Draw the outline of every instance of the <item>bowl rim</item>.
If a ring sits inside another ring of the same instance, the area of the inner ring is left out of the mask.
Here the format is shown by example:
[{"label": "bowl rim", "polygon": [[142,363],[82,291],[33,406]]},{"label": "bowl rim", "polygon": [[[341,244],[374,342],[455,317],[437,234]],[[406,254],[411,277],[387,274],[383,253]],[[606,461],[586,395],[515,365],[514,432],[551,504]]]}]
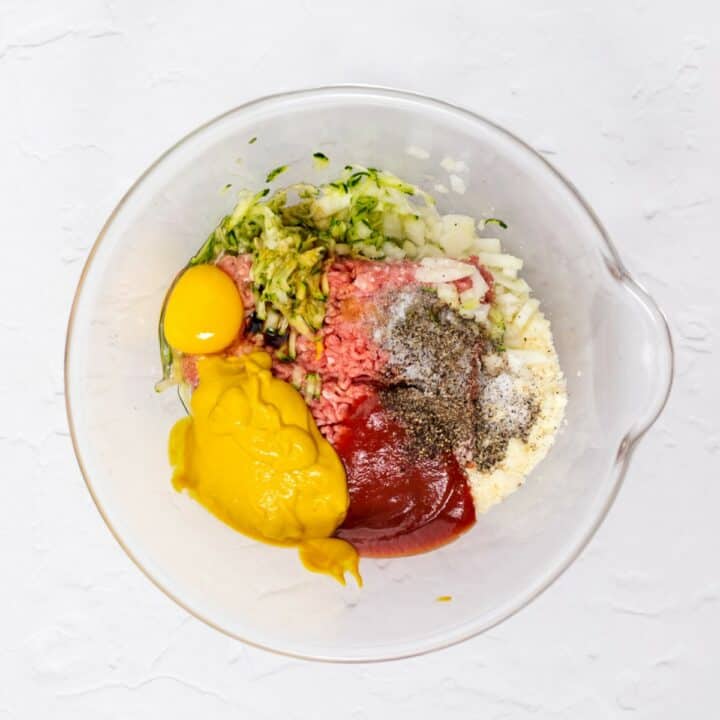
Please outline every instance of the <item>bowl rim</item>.
[{"label": "bowl rim", "polygon": [[[672,337],[666,316],[652,297],[627,269],[601,221],[577,188],[539,152],[512,132],[468,108],[417,92],[370,84],[332,84],[282,91],[258,97],[236,106],[206,121],[180,138],[154,160],[128,188],[103,224],[87,256],[73,298],[67,327],[64,354],[64,391],[67,420],[73,448],[81,474],[98,511],[114,538],[130,559],[149,580],[168,597],[192,616],[225,635],[255,648],[296,659],[347,664],[384,662],[419,656],[447,648],[482,634],[517,614],[544,592],[575,562],[603,523],[621,488],[634,452],[640,441],[660,416],[666,405],[673,385],[675,360]],[[625,433],[618,447],[612,472],[612,485],[596,517],[563,559],[541,582],[500,616],[479,627],[464,628],[448,639],[429,643],[425,646],[384,656],[351,657],[306,654],[298,651],[282,649],[243,637],[219,625],[188,605],[149,571],[130,549],[111,522],[95,492],[83,459],[73,418],[69,373],[70,360],[77,308],[87,278],[98,250],[109,229],[126,204],[156,167],[188,141],[200,135],[212,126],[239,112],[265,103],[306,97],[310,98],[343,91],[361,95],[365,93],[418,102],[461,115],[470,120],[482,124],[519,146],[540,161],[570,193],[586,213],[605,245],[609,270],[620,284],[625,284],[654,315],[658,323],[666,354],[667,376],[653,407],[639,428],[632,428]]]}]

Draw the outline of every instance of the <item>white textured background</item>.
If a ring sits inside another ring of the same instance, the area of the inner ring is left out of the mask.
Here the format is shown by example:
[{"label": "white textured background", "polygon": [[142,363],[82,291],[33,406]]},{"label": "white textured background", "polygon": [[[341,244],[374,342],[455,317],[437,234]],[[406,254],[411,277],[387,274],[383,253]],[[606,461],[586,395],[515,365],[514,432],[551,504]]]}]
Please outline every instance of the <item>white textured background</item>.
[{"label": "white textured background", "polygon": [[[720,614],[720,369],[718,360],[720,221],[720,7],[717,2],[665,1],[424,2],[309,0],[95,2],[0,0],[0,479],[0,720],[7,718],[314,718],[573,718],[719,718]],[[603,219],[628,264],[667,310],[679,354],[676,383],[668,409],[637,454],[617,504],[582,558],[534,605],[484,636],[440,653],[409,661],[371,666],[328,666],[289,660],[247,648],[187,616],[143,577],[113,540],[91,502],[72,454],[63,406],[62,352],[69,305],[84,260],[100,226],[127,187],[158,154],[197,124],[245,100],[281,89],[335,82],[367,82],[409,88],[461,103],[503,124],[538,148],[575,182]]]}]

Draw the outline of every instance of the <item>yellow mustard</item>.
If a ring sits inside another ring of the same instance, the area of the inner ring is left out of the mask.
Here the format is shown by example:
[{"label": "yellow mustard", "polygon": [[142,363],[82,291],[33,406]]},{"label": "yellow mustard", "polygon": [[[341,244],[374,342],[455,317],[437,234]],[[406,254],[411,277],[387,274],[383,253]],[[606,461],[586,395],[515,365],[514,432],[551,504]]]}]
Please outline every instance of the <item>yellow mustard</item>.
[{"label": "yellow mustard", "polygon": [[344,468],[333,448],[321,435],[303,398],[291,385],[271,376],[271,356],[264,352],[257,352],[238,358],[208,357],[198,360],[199,383],[191,398],[191,415],[176,423],[170,434],[169,455],[174,470],[173,483],[177,490],[187,489],[190,495],[229,526],[258,540],[272,544],[299,547],[302,563],[310,570],[328,574],[345,584],[345,572],[351,573],[361,585],[357,553],[352,544],[330,537],[345,518],[349,501]]}]

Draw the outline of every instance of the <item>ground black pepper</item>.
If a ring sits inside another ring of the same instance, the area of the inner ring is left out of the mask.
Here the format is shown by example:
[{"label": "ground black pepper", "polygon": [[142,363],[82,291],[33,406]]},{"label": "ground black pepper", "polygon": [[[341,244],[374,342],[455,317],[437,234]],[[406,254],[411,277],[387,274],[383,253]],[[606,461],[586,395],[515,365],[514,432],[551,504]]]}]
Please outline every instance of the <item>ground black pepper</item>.
[{"label": "ground black pepper", "polygon": [[493,351],[492,343],[479,323],[466,319],[439,301],[435,294],[411,287],[387,296],[383,323],[374,332],[375,338],[388,353],[389,361],[380,395],[381,400],[406,428],[411,446],[419,455],[432,456],[454,451],[464,462],[473,461],[479,470],[488,470],[504,458],[509,440],[514,436],[525,440],[537,414],[537,407],[532,399],[522,396],[483,368],[482,356]]}]

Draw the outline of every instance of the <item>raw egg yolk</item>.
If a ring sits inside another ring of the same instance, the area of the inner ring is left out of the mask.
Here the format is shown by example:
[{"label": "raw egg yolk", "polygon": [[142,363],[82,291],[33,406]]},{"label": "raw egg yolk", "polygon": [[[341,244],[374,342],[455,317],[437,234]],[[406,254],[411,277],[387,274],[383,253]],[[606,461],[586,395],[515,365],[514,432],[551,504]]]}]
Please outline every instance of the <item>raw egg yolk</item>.
[{"label": "raw egg yolk", "polygon": [[177,351],[188,354],[206,354],[219,352],[232,343],[240,331],[243,321],[243,304],[237,287],[232,279],[216,265],[202,264],[186,269],[172,287],[164,313],[163,327],[167,343]]},{"label": "raw egg yolk", "polygon": [[270,375],[272,358],[266,352],[254,352],[241,357],[204,357],[198,361],[199,383],[191,398],[191,415],[176,424],[171,432],[169,446],[170,461],[174,468],[173,483],[177,490],[186,489],[191,496],[231,527],[258,540],[272,544],[298,547],[303,564],[312,571],[328,574],[345,584],[345,572],[349,572],[360,582],[357,551],[349,542],[331,537],[346,515],[349,499],[344,468],[334,449],[320,433],[303,398],[293,386]]}]

